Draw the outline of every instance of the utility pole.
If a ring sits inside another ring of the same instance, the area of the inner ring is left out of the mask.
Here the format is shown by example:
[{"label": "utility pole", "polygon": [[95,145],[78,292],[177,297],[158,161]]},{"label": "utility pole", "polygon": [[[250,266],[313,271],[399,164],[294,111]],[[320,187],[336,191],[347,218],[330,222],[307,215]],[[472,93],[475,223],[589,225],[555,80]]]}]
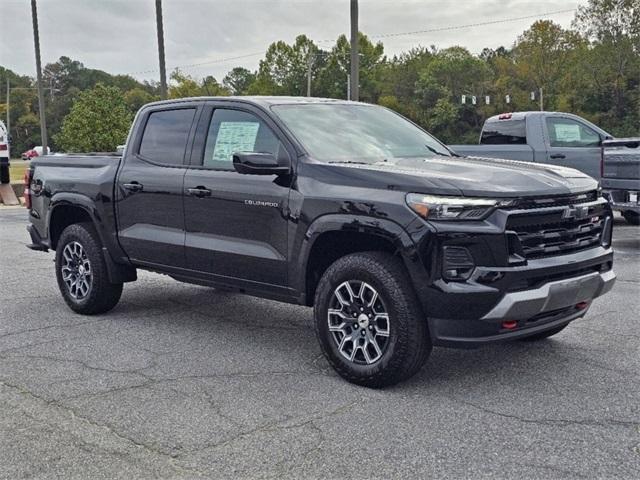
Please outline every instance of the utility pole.
[{"label": "utility pole", "polygon": [[10,134],[10,85],[10,81],[8,75],[7,76],[7,89],[6,94],[7,116],[7,120],[6,124],[7,132],[7,140],[9,140]]},{"label": "utility pole", "polygon": [[350,7],[351,30],[350,49],[350,99],[354,101],[359,101],[359,65],[358,42],[358,0],[350,0]]},{"label": "utility pole", "polygon": [[47,135],[45,113],[45,109],[44,94],[42,80],[41,62],[39,36],[36,0],[31,0],[34,41],[36,63],[37,83],[39,102],[39,111],[41,131],[41,138],[43,155],[48,155],[48,150]]},{"label": "utility pole", "polygon": [[539,99],[540,111],[544,111],[543,96],[543,89],[541,86],[539,89]]},{"label": "utility pole", "polygon": [[313,53],[309,52],[307,62],[307,97],[311,97],[311,91],[312,73],[313,57]]},{"label": "utility pole", "polygon": [[161,99],[167,99],[167,89],[166,72],[165,61],[164,38],[162,11],[162,0],[156,0],[156,20],[157,26],[158,48],[159,59],[160,75],[160,83]]}]

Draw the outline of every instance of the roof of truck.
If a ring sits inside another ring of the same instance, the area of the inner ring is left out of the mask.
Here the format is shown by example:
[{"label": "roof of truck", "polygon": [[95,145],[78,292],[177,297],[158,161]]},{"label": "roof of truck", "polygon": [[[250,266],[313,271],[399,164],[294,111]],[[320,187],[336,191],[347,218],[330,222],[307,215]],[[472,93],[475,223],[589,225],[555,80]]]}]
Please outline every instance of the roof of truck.
[{"label": "roof of truck", "polygon": [[176,103],[191,101],[209,101],[213,100],[218,101],[237,101],[256,104],[262,106],[266,106],[286,104],[354,104],[365,104],[360,102],[354,102],[340,99],[336,99],[313,97],[285,96],[205,96],[201,97],[192,97],[160,101],[151,103],[150,105],[156,105]]}]

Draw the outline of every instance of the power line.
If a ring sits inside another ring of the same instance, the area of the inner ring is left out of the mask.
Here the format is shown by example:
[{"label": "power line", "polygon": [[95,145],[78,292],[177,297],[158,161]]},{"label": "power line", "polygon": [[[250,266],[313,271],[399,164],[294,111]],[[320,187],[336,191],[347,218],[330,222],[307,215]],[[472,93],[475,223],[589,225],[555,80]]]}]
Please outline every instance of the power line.
[{"label": "power line", "polygon": [[[221,58],[199,63],[190,64],[184,65],[172,66],[173,69],[177,68],[180,69],[187,68],[191,68],[230,61],[235,60],[252,57],[265,54],[264,50],[259,52],[255,52],[238,56]],[[134,75],[148,73],[153,73],[158,72],[158,69],[150,69],[145,71],[131,72],[124,75]]]},{"label": "power line", "polygon": [[[572,8],[518,17],[507,18],[483,22],[479,22],[461,25],[454,25],[414,31],[367,35],[373,39],[390,38],[394,37],[416,35],[435,32],[456,30],[468,28],[512,22],[529,19],[546,17],[559,14],[571,12],[575,12],[575,8]],[[185,69],[220,63],[263,55],[265,51],[260,51],[237,56],[220,58],[198,63],[175,66],[171,68]],[[136,75],[148,73],[155,73],[159,71],[157,68],[141,71],[129,73],[125,75]],[[336,39],[316,40],[315,43],[334,43]]]},{"label": "power line", "polygon": [[[575,8],[571,9],[566,9],[518,17],[506,18],[497,20],[460,25],[447,26],[415,31],[389,33],[369,35],[369,38],[386,38],[402,36],[415,35],[426,33],[455,30],[495,24],[505,23],[528,19],[546,17],[563,13],[575,12]],[[334,40],[319,40],[316,42],[320,43],[335,42],[335,38]]]}]

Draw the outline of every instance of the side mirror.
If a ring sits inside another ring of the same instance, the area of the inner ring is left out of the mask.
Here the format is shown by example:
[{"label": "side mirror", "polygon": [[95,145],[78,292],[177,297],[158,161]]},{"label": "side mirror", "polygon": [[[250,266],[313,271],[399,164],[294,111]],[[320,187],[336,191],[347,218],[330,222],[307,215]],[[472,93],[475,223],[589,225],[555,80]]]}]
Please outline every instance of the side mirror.
[{"label": "side mirror", "polygon": [[290,165],[286,162],[278,162],[278,160],[272,153],[244,152],[237,152],[233,154],[233,164],[236,171],[242,174],[265,175],[284,175],[290,173]]}]

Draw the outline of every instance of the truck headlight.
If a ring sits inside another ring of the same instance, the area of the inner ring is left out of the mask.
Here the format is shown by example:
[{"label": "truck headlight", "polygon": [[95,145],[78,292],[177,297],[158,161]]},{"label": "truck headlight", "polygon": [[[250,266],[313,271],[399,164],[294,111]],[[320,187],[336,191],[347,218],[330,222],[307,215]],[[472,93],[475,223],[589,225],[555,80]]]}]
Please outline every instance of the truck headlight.
[{"label": "truck headlight", "polygon": [[479,220],[483,219],[497,207],[510,205],[513,202],[494,199],[486,198],[450,197],[410,193],[406,195],[406,202],[409,207],[420,216],[426,219],[437,220]]}]

